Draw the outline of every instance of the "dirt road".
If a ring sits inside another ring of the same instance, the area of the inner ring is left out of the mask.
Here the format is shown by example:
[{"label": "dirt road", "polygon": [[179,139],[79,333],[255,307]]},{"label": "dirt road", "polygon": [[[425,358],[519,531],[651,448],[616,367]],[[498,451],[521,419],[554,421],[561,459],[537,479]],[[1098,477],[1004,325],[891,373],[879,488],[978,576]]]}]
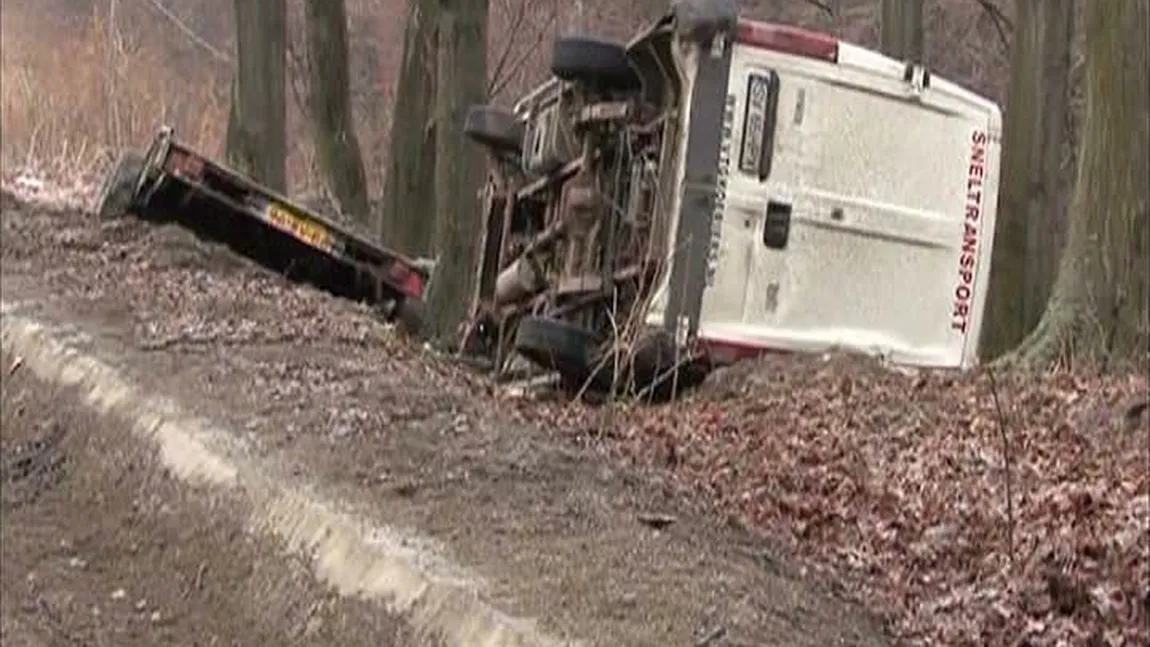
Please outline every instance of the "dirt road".
[{"label": "dirt road", "polygon": [[[536,619],[552,634],[600,645],[881,645],[889,640],[868,612],[835,596],[834,588],[805,576],[768,546],[714,514],[704,502],[681,498],[650,475],[604,463],[596,456],[521,419],[486,383],[399,339],[355,306],[272,276],[220,249],[198,242],[182,232],[126,220],[102,224],[82,213],[39,210],[5,198],[3,221],[4,300],[38,317],[74,323],[90,335],[93,347],[116,359],[126,374],[237,432],[260,460],[279,466],[286,477],[310,484],[377,524],[414,529],[443,545],[450,558],[477,574],[481,597],[509,613]],[[289,636],[294,627],[282,613],[267,629]],[[243,644],[255,644],[223,628],[220,635]]]},{"label": "dirt road", "polygon": [[76,402],[75,395],[37,380],[25,367],[10,371],[17,359],[6,352],[0,356],[5,371],[0,394],[0,460],[3,522],[0,527],[0,642],[9,647],[211,645],[275,646],[290,645],[407,645],[399,623],[362,602],[343,600],[315,585],[304,565],[282,558],[280,548],[243,531],[234,501],[192,490],[172,480],[121,424],[101,418]]}]

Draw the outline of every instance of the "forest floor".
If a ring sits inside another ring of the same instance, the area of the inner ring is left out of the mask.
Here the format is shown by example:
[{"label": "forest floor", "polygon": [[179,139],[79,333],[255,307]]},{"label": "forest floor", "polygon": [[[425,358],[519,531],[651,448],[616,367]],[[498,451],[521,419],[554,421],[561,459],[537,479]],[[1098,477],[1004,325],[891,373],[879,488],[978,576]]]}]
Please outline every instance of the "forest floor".
[{"label": "forest floor", "polygon": [[[549,393],[512,393],[399,336],[358,306],[291,283],[178,229],[149,225],[131,218],[102,223],[80,208],[2,195],[2,298],[42,318],[75,324],[112,351],[135,379],[238,432],[295,477],[379,511],[389,524],[412,527],[446,545],[455,559],[483,575],[486,596],[514,613],[537,618],[552,632],[606,645],[883,645],[1145,644],[1147,639],[1150,494],[1146,375],[1059,373],[1029,377],[892,371],[856,357],[773,357],[719,371],[700,389],[669,405],[587,405]],[[44,598],[37,588],[45,533],[72,542],[50,554],[70,560],[87,527],[86,562],[110,559],[126,527],[146,541],[220,547],[254,539],[187,537],[116,512],[92,524],[69,511],[94,505],[94,493],[108,490],[110,510],[125,510],[132,485],[107,481],[109,468],[94,464],[87,478],[82,459],[76,473],[65,469],[54,492],[4,516],[4,631]],[[4,423],[4,455],[53,421],[67,429],[84,429],[83,413],[53,412],[42,398],[30,422]],[[238,622],[219,626],[233,644],[257,644],[284,636],[285,627]],[[60,583],[70,599],[97,606],[114,577]],[[294,598],[260,618],[283,618],[282,609],[327,597],[302,581]],[[157,549],[148,569],[188,569],[195,556],[168,559]],[[219,596],[253,593],[249,573]],[[209,615],[231,604],[220,596],[196,612]],[[216,514],[193,501],[181,515]],[[241,561],[263,554],[251,547],[227,558]],[[125,628],[140,620],[134,607],[121,614]],[[394,631],[383,619],[372,632]],[[163,601],[172,591],[146,594]]]}]

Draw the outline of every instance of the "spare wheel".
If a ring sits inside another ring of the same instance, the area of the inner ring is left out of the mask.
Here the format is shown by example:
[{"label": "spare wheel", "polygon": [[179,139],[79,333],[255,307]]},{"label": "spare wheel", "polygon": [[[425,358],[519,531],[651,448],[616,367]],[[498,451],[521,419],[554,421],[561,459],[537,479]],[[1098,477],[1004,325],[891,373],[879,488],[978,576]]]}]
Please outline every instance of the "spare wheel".
[{"label": "spare wheel", "polygon": [[551,65],[551,71],[557,77],[564,80],[595,85],[608,89],[629,90],[636,90],[641,88],[640,77],[631,62],[624,45],[617,42],[589,36],[566,36],[554,41]]},{"label": "spare wheel", "polygon": [[524,124],[510,111],[490,105],[475,105],[468,110],[464,125],[464,133],[473,140],[496,151],[505,152],[519,152],[525,133]]}]

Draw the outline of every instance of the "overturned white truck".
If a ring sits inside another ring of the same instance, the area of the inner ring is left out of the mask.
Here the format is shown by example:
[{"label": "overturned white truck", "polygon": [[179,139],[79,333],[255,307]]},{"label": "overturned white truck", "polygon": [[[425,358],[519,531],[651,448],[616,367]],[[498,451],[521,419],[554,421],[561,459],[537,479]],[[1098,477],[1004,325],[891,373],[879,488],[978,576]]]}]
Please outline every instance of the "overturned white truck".
[{"label": "overturned white truck", "polygon": [[479,274],[463,350],[490,357],[501,372],[516,353],[561,375],[568,384],[599,389],[667,389],[696,382],[712,367],[767,351],[823,351],[836,348],[874,354],[899,364],[964,368],[976,363],[995,225],[1002,113],[994,103],[916,66],[804,29],[741,19],[732,0],[687,0],[674,3],[667,15],[624,44],[578,35],[554,42],[550,79],[508,110],[480,105],[470,111],[465,131],[489,151],[489,180],[483,198],[484,229]]}]

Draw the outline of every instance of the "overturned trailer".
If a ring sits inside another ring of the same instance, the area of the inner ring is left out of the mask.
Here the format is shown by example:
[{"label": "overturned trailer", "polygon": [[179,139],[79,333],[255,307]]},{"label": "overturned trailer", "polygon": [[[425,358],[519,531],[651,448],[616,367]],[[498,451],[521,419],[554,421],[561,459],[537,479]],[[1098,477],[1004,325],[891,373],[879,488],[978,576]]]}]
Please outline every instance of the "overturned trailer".
[{"label": "overturned trailer", "polygon": [[505,371],[516,354],[560,374],[567,383],[597,389],[666,390],[696,382],[712,367],[766,351],[819,351],[838,348],[880,355],[896,363],[959,368],[975,364],[993,241],[999,164],[1000,109],[993,103],[914,65],[809,30],[741,19],[732,0],[678,0],[668,13],[624,44],[587,36],[562,37],[552,46],[551,77],[509,109],[476,105],[468,115],[465,132],[488,151],[490,173],[482,201],[483,233],[477,283],[462,350],[490,358],[496,371]]},{"label": "overturned trailer", "polygon": [[145,153],[125,152],[106,178],[101,189],[97,210],[101,217],[118,217],[130,212],[152,221],[176,223],[207,239],[221,243],[268,268],[343,297],[372,304],[388,319],[396,319],[410,329],[417,329],[422,323],[422,298],[428,278],[428,264],[385,247],[203,155],[177,139],[172,129],[164,126],[158,133]]}]

